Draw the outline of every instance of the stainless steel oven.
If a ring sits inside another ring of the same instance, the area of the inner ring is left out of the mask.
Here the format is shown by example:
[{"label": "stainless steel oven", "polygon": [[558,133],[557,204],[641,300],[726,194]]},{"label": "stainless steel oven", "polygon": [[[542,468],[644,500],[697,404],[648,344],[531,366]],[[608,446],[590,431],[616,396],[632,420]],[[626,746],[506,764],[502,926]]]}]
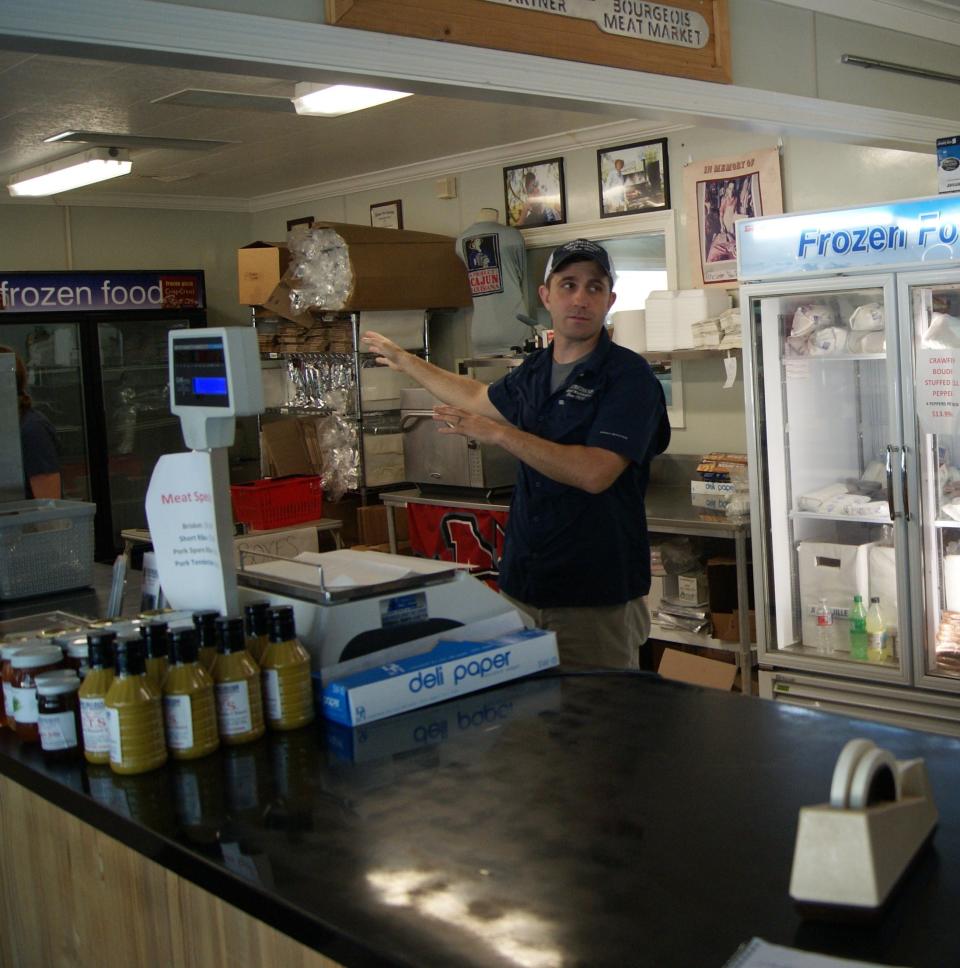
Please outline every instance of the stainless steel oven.
[{"label": "stainless steel oven", "polygon": [[501,448],[481,443],[458,435],[439,434],[432,418],[433,408],[438,402],[428,391],[418,388],[402,388],[400,397],[405,479],[424,487],[437,486],[475,489],[489,491],[504,489],[514,484],[517,460]]}]

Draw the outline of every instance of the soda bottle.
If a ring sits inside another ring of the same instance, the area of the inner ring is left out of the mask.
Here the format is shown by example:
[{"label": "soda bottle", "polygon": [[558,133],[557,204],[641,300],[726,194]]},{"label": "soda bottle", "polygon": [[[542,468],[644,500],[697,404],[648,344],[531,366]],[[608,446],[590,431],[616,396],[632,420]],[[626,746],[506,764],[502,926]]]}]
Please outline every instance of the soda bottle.
[{"label": "soda bottle", "polygon": [[817,650],[822,653],[832,652],[833,646],[833,614],[825,598],[821,598],[816,614],[817,626]]},{"label": "soda bottle", "polygon": [[879,597],[873,595],[867,615],[866,624],[868,661],[879,663],[887,661],[890,657],[890,651],[885,621],[880,608]]},{"label": "soda bottle", "polygon": [[861,595],[855,595],[849,615],[850,627],[850,658],[858,661],[866,661],[868,657],[866,622],[867,613]]}]

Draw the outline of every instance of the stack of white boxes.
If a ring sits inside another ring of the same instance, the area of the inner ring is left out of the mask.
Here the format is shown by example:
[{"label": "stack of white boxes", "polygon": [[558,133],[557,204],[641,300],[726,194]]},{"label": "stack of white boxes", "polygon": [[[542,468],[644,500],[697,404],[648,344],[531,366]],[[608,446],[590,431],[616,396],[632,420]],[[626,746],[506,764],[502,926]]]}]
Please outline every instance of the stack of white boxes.
[{"label": "stack of white boxes", "polygon": [[708,289],[696,289],[675,291],[665,290],[650,292],[645,305],[646,323],[646,343],[648,351],[668,351],[691,348],[697,345],[695,325],[705,320],[717,317],[731,306],[731,297],[725,289],[713,287]]},{"label": "stack of white boxes", "polygon": [[674,335],[674,305],[677,293],[673,291],[665,290],[651,292],[646,300],[645,310],[646,346],[647,351],[670,351],[675,348]]}]

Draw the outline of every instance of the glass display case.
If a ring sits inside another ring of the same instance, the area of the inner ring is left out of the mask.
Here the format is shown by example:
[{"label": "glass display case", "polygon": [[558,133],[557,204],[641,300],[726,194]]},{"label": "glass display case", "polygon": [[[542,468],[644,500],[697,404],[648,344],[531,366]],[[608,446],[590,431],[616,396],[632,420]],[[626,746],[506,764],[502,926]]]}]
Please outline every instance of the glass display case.
[{"label": "glass display case", "polygon": [[738,222],[738,254],[745,339],[744,362],[761,694],[770,698],[960,735],[960,200],[952,195],[854,209],[778,216]]}]

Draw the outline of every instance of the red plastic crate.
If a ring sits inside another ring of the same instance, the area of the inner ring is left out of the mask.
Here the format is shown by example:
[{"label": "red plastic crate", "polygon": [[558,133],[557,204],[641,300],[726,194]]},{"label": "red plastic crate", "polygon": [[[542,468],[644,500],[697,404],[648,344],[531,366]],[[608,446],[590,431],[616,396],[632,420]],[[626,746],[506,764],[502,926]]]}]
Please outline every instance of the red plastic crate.
[{"label": "red plastic crate", "polygon": [[306,521],[322,518],[322,479],[316,476],[295,475],[279,478],[258,480],[250,483],[231,486],[231,493],[234,519],[254,530],[266,530],[280,528]]}]

